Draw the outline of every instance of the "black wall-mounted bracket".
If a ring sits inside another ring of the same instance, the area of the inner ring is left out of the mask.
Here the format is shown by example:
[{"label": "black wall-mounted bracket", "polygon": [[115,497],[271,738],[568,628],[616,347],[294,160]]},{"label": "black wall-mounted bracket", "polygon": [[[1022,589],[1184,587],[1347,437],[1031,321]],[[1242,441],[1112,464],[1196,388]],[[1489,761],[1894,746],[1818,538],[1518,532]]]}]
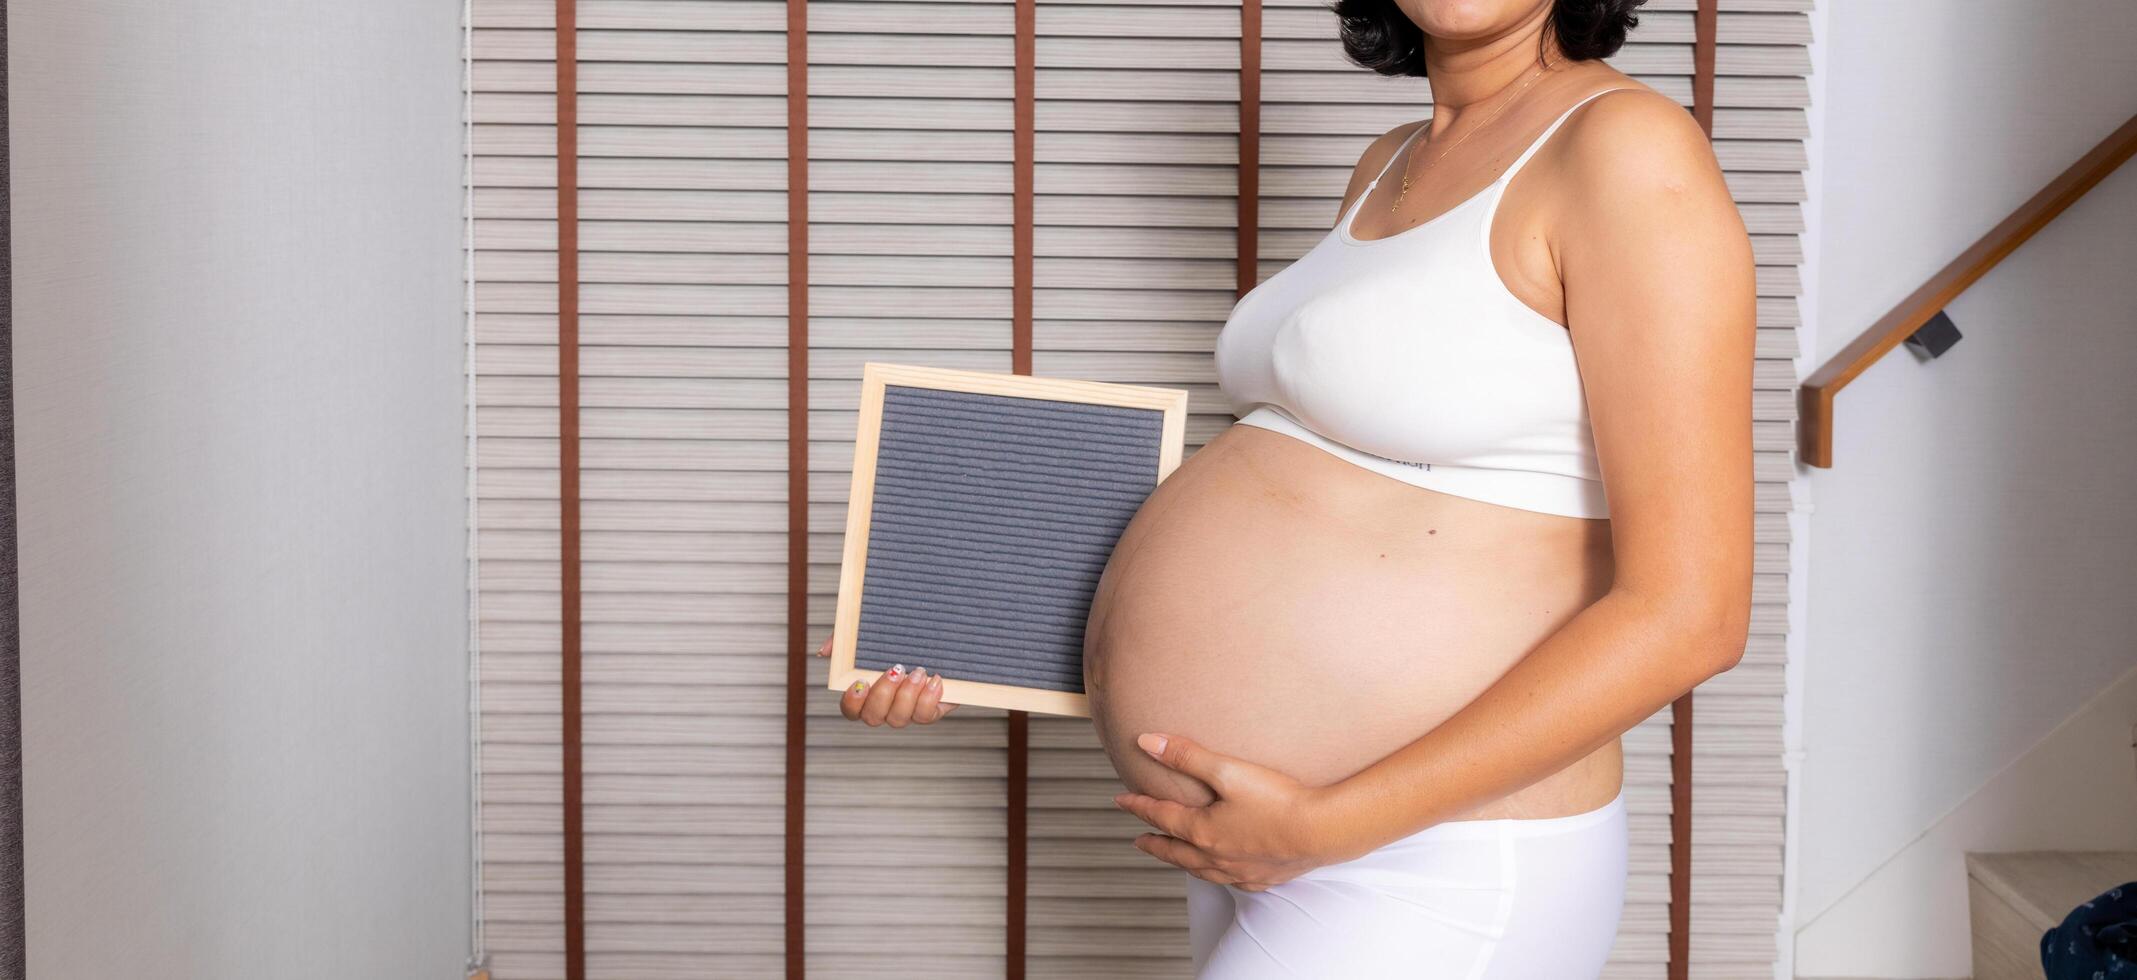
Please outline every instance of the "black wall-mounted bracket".
[{"label": "black wall-mounted bracket", "polygon": [[1932,359],[1941,356],[1962,338],[1961,333],[1945,311],[1940,310],[1906,339],[1905,343]]}]

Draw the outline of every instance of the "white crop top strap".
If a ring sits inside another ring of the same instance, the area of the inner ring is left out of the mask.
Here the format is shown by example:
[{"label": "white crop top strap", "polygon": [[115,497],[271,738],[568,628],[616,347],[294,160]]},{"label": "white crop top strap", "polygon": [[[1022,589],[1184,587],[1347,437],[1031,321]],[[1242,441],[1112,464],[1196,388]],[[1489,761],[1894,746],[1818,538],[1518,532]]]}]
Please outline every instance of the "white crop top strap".
[{"label": "white crop top strap", "polygon": [[[1590,94],[1578,100],[1565,110],[1536,137],[1504,172],[1495,179],[1494,184],[1508,182],[1573,113],[1593,99],[1610,92],[1624,90],[1620,88],[1608,88]],[[1418,137],[1430,128],[1429,119],[1415,126],[1398,146],[1395,152],[1366,187],[1371,188],[1377,185],[1403,156],[1404,150],[1418,141]]]},{"label": "white crop top strap", "polygon": [[1609,88],[1592,93],[1578,100],[1558,116],[1524,151],[1494,182],[1501,184],[1506,183],[1539,151],[1546,141],[1579,109],[1594,99],[1610,92],[1624,90],[1620,88]]},{"label": "white crop top strap", "polygon": [[1382,239],[1352,238],[1350,226],[1365,197],[1394,164],[1392,158],[1326,236],[1302,257],[1239,299],[1216,343],[1218,383],[1239,423],[1286,433],[1363,467],[1412,485],[1510,507],[1579,518],[1606,518],[1608,510],[1570,333],[1528,306],[1506,288],[1490,256],[1490,224],[1509,181],[1577,109],[1613,89],[1603,89],[1566,108],[1491,184],[1439,215]]}]

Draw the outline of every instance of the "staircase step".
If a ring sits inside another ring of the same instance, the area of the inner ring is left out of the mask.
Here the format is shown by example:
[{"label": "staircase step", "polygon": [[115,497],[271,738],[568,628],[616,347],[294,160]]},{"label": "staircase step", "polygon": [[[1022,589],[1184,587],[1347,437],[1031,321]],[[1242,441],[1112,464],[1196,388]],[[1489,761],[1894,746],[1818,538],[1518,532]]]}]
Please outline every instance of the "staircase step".
[{"label": "staircase step", "polygon": [[1975,980],[2039,980],[2043,975],[2038,947],[2042,933],[2060,923],[2072,908],[2118,884],[2137,880],[2137,851],[2044,852],[1978,853],[1967,855]]}]

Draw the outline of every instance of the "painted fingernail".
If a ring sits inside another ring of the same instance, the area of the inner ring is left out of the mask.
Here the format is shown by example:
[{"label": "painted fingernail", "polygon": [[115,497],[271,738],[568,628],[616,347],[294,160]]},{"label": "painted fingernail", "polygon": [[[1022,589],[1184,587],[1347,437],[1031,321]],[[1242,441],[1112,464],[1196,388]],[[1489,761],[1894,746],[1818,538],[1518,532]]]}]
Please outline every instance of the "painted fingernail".
[{"label": "painted fingernail", "polygon": [[905,672],[905,667],[901,664],[894,664],[886,673],[885,677],[894,682],[902,680]]},{"label": "painted fingernail", "polygon": [[856,694],[864,692],[867,686],[866,681],[856,680],[849,691]]}]

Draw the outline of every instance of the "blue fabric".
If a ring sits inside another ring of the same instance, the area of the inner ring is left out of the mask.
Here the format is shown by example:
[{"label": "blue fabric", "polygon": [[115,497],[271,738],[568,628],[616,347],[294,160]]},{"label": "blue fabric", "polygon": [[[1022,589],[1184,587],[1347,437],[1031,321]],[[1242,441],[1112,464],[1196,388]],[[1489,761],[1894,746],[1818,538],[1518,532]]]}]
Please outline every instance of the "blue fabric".
[{"label": "blue fabric", "polygon": [[2115,887],[2074,909],[2059,926],[2049,929],[2041,939],[2042,960],[2047,980],[2137,980],[2137,881]]}]

